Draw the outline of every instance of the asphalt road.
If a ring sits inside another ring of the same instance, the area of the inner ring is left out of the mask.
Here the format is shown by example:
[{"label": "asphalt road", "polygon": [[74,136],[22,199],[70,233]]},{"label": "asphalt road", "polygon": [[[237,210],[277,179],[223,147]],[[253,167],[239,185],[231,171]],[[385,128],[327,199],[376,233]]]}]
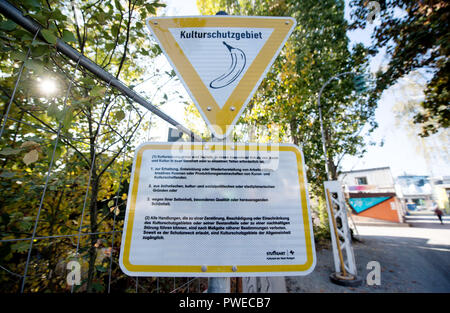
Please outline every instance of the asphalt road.
[{"label": "asphalt road", "polygon": [[[421,214],[406,217],[410,227],[403,227],[357,226],[360,242],[354,242],[353,247],[358,270],[358,276],[363,279],[363,284],[359,287],[346,287],[335,285],[329,281],[329,276],[334,270],[331,248],[325,249],[317,249],[317,264],[314,272],[307,276],[286,277],[287,292],[417,292],[421,293],[428,292],[450,292],[450,217],[444,217],[444,225],[440,224],[436,216],[431,214],[425,215]],[[377,286],[367,286],[366,278],[371,269],[366,269],[367,263],[371,261],[378,261],[381,266],[381,284]]]}]

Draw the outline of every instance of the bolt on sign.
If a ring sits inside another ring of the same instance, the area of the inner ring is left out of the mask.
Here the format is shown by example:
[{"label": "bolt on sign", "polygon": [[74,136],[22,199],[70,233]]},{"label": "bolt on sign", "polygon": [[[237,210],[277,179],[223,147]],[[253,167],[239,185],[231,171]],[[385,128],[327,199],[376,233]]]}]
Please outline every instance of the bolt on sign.
[{"label": "bolt on sign", "polygon": [[220,138],[227,137],[268,71],[286,41],[296,25],[295,19],[287,17],[255,17],[225,16],[174,17],[156,17],[147,19],[147,25],[157,41],[215,137]]},{"label": "bolt on sign", "polygon": [[258,144],[178,142],[174,143],[145,143],[137,148],[133,165],[120,254],[120,268],[129,276],[146,276],[217,277],[306,275],[314,269],[316,260],[303,154],[297,146],[289,144]]}]

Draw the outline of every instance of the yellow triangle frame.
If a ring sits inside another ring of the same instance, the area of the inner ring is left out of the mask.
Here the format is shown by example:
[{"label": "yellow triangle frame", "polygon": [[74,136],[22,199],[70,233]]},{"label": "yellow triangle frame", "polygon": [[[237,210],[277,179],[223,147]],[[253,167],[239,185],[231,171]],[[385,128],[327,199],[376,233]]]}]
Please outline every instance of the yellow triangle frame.
[{"label": "yellow triangle frame", "polygon": [[[147,24],[159,43],[163,51],[193,100],[215,137],[222,138],[227,137],[253,95],[283,46],[296,24],[295,18],[286,17],[255,17],[225,16],[216,16],[178,17],[156,17],[147,19]],[[224,105],[221,109],[182,50],[169,30],[171,28],[183,28],[187,27],[218,27],[222,28],[229,27],[269,28],[274,30]]]}]

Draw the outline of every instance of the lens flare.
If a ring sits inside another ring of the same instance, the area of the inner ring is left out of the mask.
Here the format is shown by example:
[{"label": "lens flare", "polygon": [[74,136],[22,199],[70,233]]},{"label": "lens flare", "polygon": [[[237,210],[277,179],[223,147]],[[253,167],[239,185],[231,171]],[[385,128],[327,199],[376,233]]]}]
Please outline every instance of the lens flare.
[{"label": "lens flare", "polygon": [[52,95],[56,93],[57,89],[57,84],[54,80],[47,78],[43,79],[41,79],[39,83],[39,87],[42,93],[46,95]]}]

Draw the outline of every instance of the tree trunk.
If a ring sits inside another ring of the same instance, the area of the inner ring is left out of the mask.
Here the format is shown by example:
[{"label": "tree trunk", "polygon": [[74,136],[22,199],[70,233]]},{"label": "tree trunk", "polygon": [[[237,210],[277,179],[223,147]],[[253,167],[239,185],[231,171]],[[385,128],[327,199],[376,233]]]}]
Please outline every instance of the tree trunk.
[{"label": "tree trunk", "polygon": [[[90,204],[90,233],[97,233],[97,198],[98,192],[99,180],[96,176],[96,174],[94,178],[94,169],[93,171],[92,184]],[[98,234],[90,235],[90,245],[88,253],[89,253],[89,263],[87,285],[87,291],[88,293],[92,292],[92,287],[93,281],[95,274],[95,263],[97,256],[97,251],[95,245],[98,239]]]},{"label": "tree trunk", "polygon": [[299,138],[297,134],[297,126],[296,121],[292,120],[290,122],[290,130],[291,136],[293,140],[293,143],[298,146],[299,144]]},{"label": "tree trunk", "polygon": [[[99,187],[100,177],[98,177],[96,163],[96,146],[95,148],[96,140],[96,136],[93,131],[92,123],[93,122],[89,121],[90,147],[91,169],[91,195],[89,207],[90,217],[90,233],[96,233],[98,228],[97,221],[97,199]],[[90,293],[92,292],[93,282],[95,274],[95,264],[97,253],[95,245],[98,239],[98,235],[94,234],[90,236],[90,246],[88,251],[89,257],[89,263],[87,283],[87,292]],[[89,112],[91,116],[92,116],[92,112]]]}]

